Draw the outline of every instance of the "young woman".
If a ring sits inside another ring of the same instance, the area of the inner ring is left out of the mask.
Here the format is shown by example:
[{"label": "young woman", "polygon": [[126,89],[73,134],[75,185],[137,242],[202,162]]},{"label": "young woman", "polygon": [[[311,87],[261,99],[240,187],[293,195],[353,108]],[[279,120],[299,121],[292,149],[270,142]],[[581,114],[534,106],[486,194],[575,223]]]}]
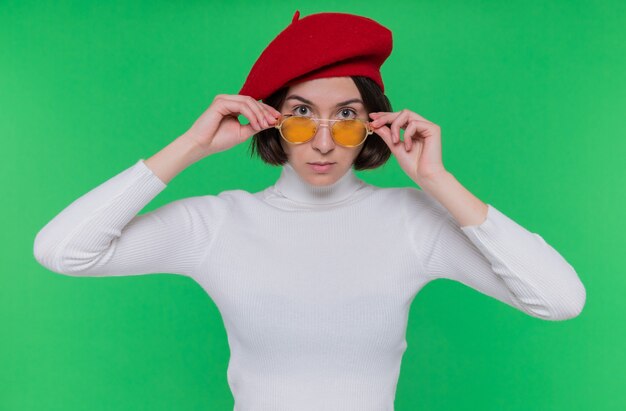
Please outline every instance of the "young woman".
[{"label": "young woman", "polygon": [[[410,304],[424,285],[436,278],[450,278],[537,318],[554,321],[573,318],[581,312],[587,294],[573,267],[538,234],[526,230],[490,204],[483,203],[461,185],[442,163],[440,127],[409,109],[394,112],[385,96],[379,67],[391,50],[391,32],[371,19],[347,14],[321,13],[298,20],[297,12],[291,25],[274,40],[257,61],[239,95],[219,94],[189,130],[150,158],[139,161],[73,202],[40,231],[33,246],[36,259],[45,267],[62,274],[77,276],[118,276],[168,272],[192,277],[215,302],[224,320],[231,352],[227,377],[234,396],[236,411],[269,410],[310,410],[373,411],[392,410],[401,361],[406,346],[405,333]],[[235,190],[174,201],[146,214],[137,215],[181,171],[195,162],[250,139],[258,155],[269,164],[283,166],[277,183],[257,193]],[[383,166],[392,153],[409,177],[420,187],[384,188],[366,184],[353,171]],[[238,115],[246,117],[250,124],[240,125]],[[343,47],[337,38],[349,39]]]}]

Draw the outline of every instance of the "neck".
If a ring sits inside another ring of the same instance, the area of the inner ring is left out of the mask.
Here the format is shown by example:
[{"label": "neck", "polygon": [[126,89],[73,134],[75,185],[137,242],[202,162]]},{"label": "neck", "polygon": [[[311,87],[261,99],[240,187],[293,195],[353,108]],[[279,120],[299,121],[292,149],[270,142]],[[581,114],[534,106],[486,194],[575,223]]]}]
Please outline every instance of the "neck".
[{"label": "neck", "polygon": [[294,202],[317,205],[332,204],[346,200],[360,188],[364,187],[366,184],[356,176],[353,169],[349,168],[347,172],[335,182],[331,184],[322,186],[316,186],[309,183],[300,176],[290,163],[287,162],[283,165],[281,173],[279,178],[273,188],[282,196]]}]

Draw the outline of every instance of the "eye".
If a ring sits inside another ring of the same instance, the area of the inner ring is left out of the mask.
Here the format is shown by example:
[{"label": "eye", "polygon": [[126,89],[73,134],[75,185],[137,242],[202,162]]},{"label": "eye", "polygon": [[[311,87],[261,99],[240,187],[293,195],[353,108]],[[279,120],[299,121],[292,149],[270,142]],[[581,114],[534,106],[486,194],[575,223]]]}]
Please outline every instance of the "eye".
[{"label": "eye", "polygon": [[[297,106],[292,109],[292,112],[297,112],[294,114],[298,115],[302,115],[302,116],[306,115],[306,110],[310,109],[305,105],[299,105],[301,106]],[[303,113],[301,109],[305,109]]]},{"label": "eye", "polygon": [[[308,106],[304,105],[300,105],[298,106],[297,106],[292,109],[292,113],[302,116],[306,116],[310,110]],[[340,115],[342,115],[346,113],[351,113],[355,116],[352,118],[356,118],[358,117],[358,113],[354,109],[348,108],[344,108],[339,111]]]},{"label": "eye", "polygon": [[354,118],[358,117],[358,113],[355,110],[347,108],[341,109],[340,113],[350,112],[354,114]]}]

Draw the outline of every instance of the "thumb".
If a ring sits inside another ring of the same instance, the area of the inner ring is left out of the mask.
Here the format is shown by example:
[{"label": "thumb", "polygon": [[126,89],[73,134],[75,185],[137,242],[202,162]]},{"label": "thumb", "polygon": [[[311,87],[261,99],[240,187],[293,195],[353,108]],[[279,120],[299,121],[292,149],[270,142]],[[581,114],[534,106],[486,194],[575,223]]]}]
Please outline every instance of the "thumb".
[{"label": "thumb", "polygon": [[247,124],[241,126],[239,131],[240,139],[242,142],[248,139],[253,135],[259,132],[250,125],[252,124]]}]

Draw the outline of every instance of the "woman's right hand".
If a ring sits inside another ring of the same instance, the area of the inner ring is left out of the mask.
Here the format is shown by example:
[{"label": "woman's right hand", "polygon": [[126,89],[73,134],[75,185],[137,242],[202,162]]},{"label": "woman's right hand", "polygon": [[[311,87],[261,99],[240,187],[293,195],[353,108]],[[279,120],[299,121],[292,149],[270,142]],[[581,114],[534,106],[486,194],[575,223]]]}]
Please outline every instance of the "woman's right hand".
[{"label": "woman's right hand", "polygon": [[[183,136],[192,140],[201,150],[200,156],[203,157],[226,150],[244,141],[261,130],[273,127],[281,113],[272,107],[246,95],[236,95],[218,94],[211,104]],[[247,118],[250,123],[245,125],[240,124],[238,118],[239,113]]]}]

